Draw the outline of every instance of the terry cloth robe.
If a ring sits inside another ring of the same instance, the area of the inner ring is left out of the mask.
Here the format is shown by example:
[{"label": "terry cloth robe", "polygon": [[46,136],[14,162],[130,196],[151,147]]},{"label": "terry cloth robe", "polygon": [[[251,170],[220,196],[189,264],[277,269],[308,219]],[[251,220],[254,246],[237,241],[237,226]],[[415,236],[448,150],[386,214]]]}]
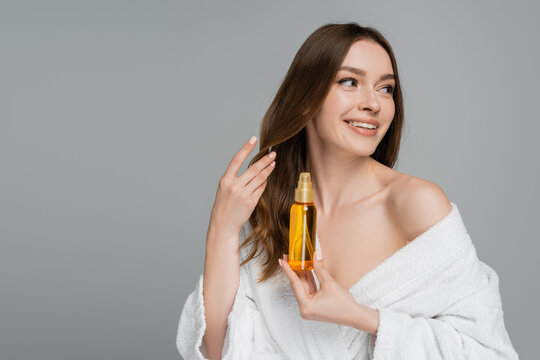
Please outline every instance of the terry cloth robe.
[{"label": "terry cloth robe", "polygon": [[[288,279],[281,269],[278,275],[258,284],[262,260],[260,255],[240,268],[240,282],[227,323],[227,331],[222,354],[224,360],[263,359],[327,360],[332,359],[414,360],[429,359],[479,359],[484,360],[519,359],[505,328],[497,274],[492,268],[479,260],[456,204],[451,201],[452,209],[449,214],[359,279],[349,290],[357,302],[379,310],[380,317],[377,336],[351,327],[301,318],[297,302]],[[202,341],[205,330],[205,316],[203,296],[203,275],[201,274],[194,290],[187,298],[180,316],[176,342],[179,353],[187,360],[206,358],[207,353]],[[252,231],[247,222],[240,234],[240,242]],[[244,248],[240,253],[241,260],[246,256],[248,249]]]}]

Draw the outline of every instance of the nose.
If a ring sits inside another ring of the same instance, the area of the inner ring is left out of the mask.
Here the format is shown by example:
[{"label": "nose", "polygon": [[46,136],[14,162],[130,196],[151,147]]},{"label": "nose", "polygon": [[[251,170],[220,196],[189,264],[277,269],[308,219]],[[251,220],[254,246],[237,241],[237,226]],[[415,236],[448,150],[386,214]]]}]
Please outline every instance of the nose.
[{"label": "nose", "polygon": [[358,110],[370,110],[376,113],[380,111],[380,103],[377,97],[375,90],[369,88],[365,88],[360,91],[358,102]]}]

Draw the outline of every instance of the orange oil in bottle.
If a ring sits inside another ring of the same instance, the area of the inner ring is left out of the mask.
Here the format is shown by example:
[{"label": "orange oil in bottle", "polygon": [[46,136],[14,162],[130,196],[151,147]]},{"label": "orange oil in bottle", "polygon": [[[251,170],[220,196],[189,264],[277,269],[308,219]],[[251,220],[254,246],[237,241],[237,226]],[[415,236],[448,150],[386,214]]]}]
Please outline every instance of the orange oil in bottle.
[{"label": "orange oil in bottle", "polygon": [[313,202],[313,190],[309,172],[302,172],[299,177],[298,186],[295,191],[295,201],[291,207],[290,212],[289,243],[289,264],[293,270],[309,270],[313,269],[313,258],[316,245],[316,208]]}]

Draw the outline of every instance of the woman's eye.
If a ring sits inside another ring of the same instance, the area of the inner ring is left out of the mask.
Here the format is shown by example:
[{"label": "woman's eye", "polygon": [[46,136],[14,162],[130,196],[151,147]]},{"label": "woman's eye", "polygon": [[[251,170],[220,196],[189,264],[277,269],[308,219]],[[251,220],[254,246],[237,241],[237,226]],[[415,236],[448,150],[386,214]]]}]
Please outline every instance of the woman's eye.
[{"label": "woman's eye", "polygon": [[392,94],[394,92],[394,88],[391,86],[387,86],[383,87],[383,90],[385,90],[385,88],[387,93]]},{"label": "woman's eye", "polygon": [[355,79],[351,78],[343,78],[345,79],[341,79],[338,83],[340,84],[344,84],[350,86],[355,86],[357,85],[357,81]]}]

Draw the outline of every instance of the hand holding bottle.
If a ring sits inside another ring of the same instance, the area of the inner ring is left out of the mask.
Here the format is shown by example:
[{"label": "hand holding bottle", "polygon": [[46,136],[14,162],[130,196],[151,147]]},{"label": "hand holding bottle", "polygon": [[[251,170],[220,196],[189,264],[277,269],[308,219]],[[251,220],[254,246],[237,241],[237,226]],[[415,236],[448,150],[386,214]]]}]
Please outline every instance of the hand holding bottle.
[{"label": "hand holding bottle", "polygon": [[358,303],[349,291],[341,287],[329,273],[326,268],[322,256],[322,252],[319,248],[315,253],[313,269],[320,283],[320,288],[318,289],[312,272],[304,270],[295,271],[290,267],[287,254],[278,261],[289,280],[299,306],[300,314],[303,319],[327,322],[348,326],[376,335],[377,333],[379,321],[379,314],[377,310]]},{"label": "hand holding bottle", "polygon": [[238,176],[238,173],[242,165],[254,148],[257,140],[253,136],[234,156],[224,174],[220,179],[214,204],[211,212],[210,223],[210,227],[218,231],[225,236],[230,235],[238,235],[243,225],[249,218],[254,210],[256,205],[266,186],[268,177],[275,167],[275,161],[276,153],[273,151],[250,166],[242,175]]}]

